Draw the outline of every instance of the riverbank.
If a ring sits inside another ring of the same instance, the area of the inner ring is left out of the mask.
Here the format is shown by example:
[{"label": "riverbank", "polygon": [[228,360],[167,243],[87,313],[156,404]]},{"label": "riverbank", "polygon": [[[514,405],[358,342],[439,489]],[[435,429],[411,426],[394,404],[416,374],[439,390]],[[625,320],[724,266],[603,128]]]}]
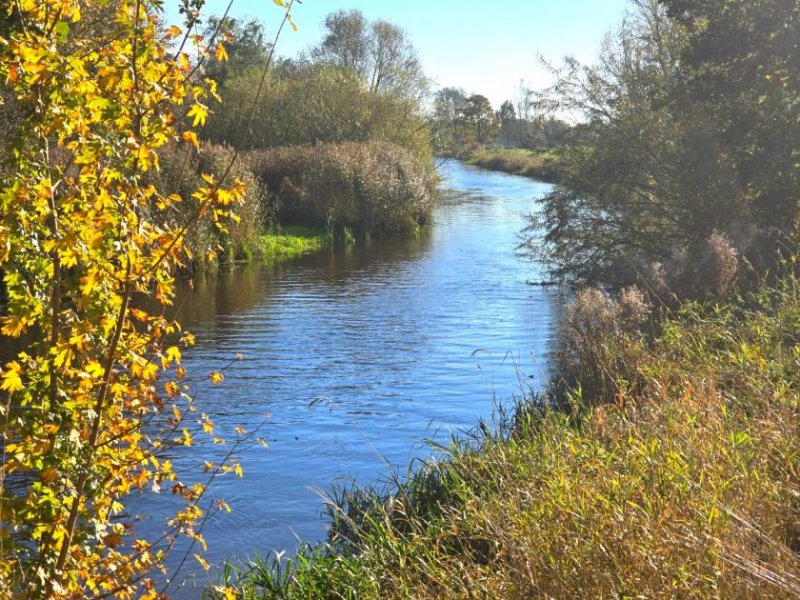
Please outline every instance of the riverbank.
[{"label": "riverbank", "polygon": [[559,161],[557,155],[549,151],[538,151],[520,148],[496,148],[477,150],[465,159],[465,163],[486,169],[533,178],[546,182],[556,182],[558,175]]},{"label": "riverbank", "polygon": [[[796,416],[800,403],[799,282],[790,276],[773,288],[763,289],[742,302],[711,307],[690,303],[661,322],[657,334],[647,337],[620,329],[608,298],[599,292],[578,323],[584,344],[578,357],[582,368],[558,397],[566,410],[543,409],[537,399],[520,406],[496,434],[482,426],[480,435],[449,448],[441,461],[429,460],[403,482],[384,489],[363,489],[341,494],[330,509],[333,524],[329,543],[306,549],[282,565],[264,559],[243,572],[227,571],[228,583],[246,598],[597,597],[796,597],[800,575],[797,553],[800,546],[800,442]],[[594,386],[582,386],[581,377],[595,377]]]},{"label": "riverbank", "polygon": [[[188,219],[198,210],[193,191],[206,184],[203,177],[239,179],[246,189],[233,219],[223,220],[223,228],[217,228],[211,219],[198,219],[187,232],[185,243],[193,257],[188,272],[207,271],[225,263],[257,260],[271,262],[305,254],[332,242],[334,238],[349,242],[359,239],[415,236],[428,222],[436,202],[438,179],[430,158],[418,156],[406,149],[386,142],[349,142],[284,147],[235,153],[230,147],[205,143],[198,152],[177,144],[164,147],[160,154],[161,169],[151,175],[150,183],[157,189],[174,191],[183,198],[181,218]],[[303,224],[299,227],[284,227],[284,223]],[[218,248],[216,254],[207,252],[207,248]]]}]

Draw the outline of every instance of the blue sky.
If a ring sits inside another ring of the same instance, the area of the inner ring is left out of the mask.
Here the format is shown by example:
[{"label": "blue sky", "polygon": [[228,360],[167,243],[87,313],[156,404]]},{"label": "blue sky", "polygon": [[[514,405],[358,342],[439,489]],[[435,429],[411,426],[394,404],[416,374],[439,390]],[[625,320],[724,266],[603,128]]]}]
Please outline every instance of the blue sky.
[{"label": "blue sky", "polygon": [[[485,94],[497,108],[504,99],[512,99],[520,80],[524,79],[532,88],[542,87],[549,81],[537,58],[538,54],[557,64],[564,55],[572,55],[584,62],[590,62],[597,54],[603,35],[618,25],[629,5],[629,0],[508,0],[504,1],[456,0],[305,0],[293,10],[298,31],[285,30],[278,44],[278,54],[291,57],[322,39],[324,15],[339,9],[359,9],[370,19],[383,19],[394,23],[406,31],[417,48],[426,73],[436,82],[437,87],[450,86],[463,87],[467,92]],[[269,33],[274,32],[283,13],[271,0],[235,0],[231,15],[259,18]],[[209,14],[221,14],[228,0],[207,0],[205,11]]]}]

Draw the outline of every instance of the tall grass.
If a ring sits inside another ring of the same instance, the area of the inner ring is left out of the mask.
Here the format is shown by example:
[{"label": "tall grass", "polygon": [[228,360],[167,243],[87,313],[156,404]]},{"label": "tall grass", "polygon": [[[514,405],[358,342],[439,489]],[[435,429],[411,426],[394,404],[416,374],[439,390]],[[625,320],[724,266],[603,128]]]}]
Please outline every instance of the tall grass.
[{"label": "tall grass", "polygon": [[[288,147],[240,153],[229,175],[243,180],[248,187],[243,203],[235,209],[235,219],[225,224],[225,232],[218,231],[209,219],[201,219],[186,234],[186,245],[193,257],[189,270],[200,270],[216,264],[240,260],[278,260],[311,252],[329,243],[333,235],[349,240],[354,232],[369,235],[407,235],[428,221],[434,202],[437,179],[431,163],[403,148],[384,142],[353,142],[351,143]],[[164,193],[175,193],[182,197],[180,209],[165,217],[173,224],[182,224],[198,209],[192,192],[204,184],[202,173],[222,177],[235,152],[226,146],[204,144],[199,153],[186,143],[165,146],[160,153],[161,168],[151,172],[151,183]]]},{"label": "tall grass", "polygon": [[[622,321],[642,322],[640,315],[630,313],[638,298],[594,298],[604,304],[602,321],[588,309],[575,309],[572,328],[562,333],[594,348],[568,360],[595,361],[605,367],[574,371],[569,384],[555,390],[571,410],[555,410],[545,397],[518,407],[513,426],[450,446],[444,460],[432,460],[386,489],[355,489],[339,494],[331,504],[332,528],[328,543],[304,550],[288,562],[262,562],[227,577],[248,598],[574,598],[578,597],[795,598],[800,593],[800,285],[792,276],[747,298],[720,305],[690,303],[661,319],[657,334],[643,337]],[[578,324],[582,318],[594,323],[595,336]],[[608,385],[589,385],[597,375],[607,378]]]},{"label": "tall grass", "polygon": [[298,222],[322,228],[329,227],[338,234],[347,229],[373,235],[410,233],[428,221],[434,202],[436,179],[432,166],[405,149],[385,142],[326,144],[287,147],[251,152],[248,157],[249,168],[275,203],[278,219],[287,222]]}]

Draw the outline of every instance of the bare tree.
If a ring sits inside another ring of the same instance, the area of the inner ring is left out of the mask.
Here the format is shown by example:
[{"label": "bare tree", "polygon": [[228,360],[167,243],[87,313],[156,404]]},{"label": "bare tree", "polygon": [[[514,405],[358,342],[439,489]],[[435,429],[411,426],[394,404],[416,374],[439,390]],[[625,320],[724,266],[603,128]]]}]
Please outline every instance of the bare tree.
[{"label": "bare tree", "polygon": [[381,20],[369,22],[359,10],[348,11],[340,10],[326,17],[325,24],[328,31],[321,44],[312,50],[312,58],[353,71],[368,89],[376,93],[389,93],[416,100],[420,99],[428,92],[428,81],[424,74],[414,46],[405,32],[394,24]]},{"label": "bare tree", "polygon": [[325,20],[325,25],[327,33],[321,44],[312,50],[312,56],[316,59],[331,63],[339,67],[351,70],[364,80],[369,72],[369,35],[368,24],[362,12],[356,10],[352,11],[339,10],[328,15]]}]

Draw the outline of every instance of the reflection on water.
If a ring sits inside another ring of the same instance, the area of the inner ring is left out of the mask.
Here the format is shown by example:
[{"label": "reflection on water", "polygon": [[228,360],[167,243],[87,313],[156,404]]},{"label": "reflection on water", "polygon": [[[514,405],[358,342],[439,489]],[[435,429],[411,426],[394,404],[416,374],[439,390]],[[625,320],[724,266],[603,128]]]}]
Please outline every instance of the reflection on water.
[{"label": "reflection on water", "polygon": [[[441,168],[449,198],[437,211],[432,229],[414,240],[375,241],[355,248],[335,249],[275,266],[249,266],[198,278],[183,300],[180,319],[197,337],[198,345],[184,354],[188,372],[199,377],[222,366],[240,352],[246,358],[228,371],[221,386],[196,385],[197,403],[223,429],[255,425],[267,414],[271,415],[262,432],[270,447],[243,451],[244,479],[220,479],[214,493],[230,502],[232,513],[214,519],[205,527],[209,562],[297,548],[298,539],[319,540],[326,534],[318,492],[342,481],[369,482],[387,478],[393,465],[404,469],[411,459],[430,453],[421,441],[427,438],[444,439],[490,415],[495,401],[505,401],[541,384],[560,299],[559,291],[527,285],[527,281],[541,279],[533,264],[520,260],[514,251],[524,215],[550,186],[529,179],[482,171],[447,160]],[[143,516],[136,534],[147,536],[159,531],[172,500],[168,494],[135,497],[127,508]],[[175,453],[175,463],[195,466],[210,449],[202,444]]]}]

